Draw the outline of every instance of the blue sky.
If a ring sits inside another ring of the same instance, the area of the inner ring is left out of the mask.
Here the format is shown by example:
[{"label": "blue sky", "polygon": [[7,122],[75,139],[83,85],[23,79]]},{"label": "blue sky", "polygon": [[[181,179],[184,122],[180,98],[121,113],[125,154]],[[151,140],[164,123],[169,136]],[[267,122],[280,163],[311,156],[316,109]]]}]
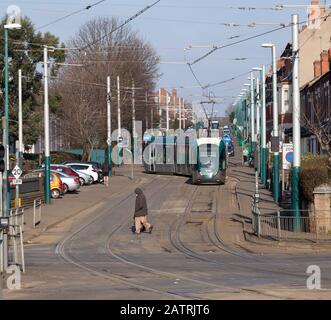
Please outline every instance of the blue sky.
[{"label": "blue sky", "polygon": [[[273,6],[282,4],[301,5],[310,4],[309,0],[268,1],[242,0],[222,1],[218,0],[163,0],[157,5],[132,22],[131,26],[140,32],[140,35],[155,47],[163,62],[177,62],[183,64],[160,64],[160,70],[163,75],[158,85],[168,88],[177,87],[180,94],[194,103],[201,100],[201,89],[193,88],[197,83],[184,61],[193,61],[211,49],[205,48],[193,48],[185,51],[184,47],[194,46],[223,45],[256,34],[276,28],[278,25],[268,25],[264,23],[289,23],[292,13],[299,13],[300,21],[307,20],[305,8],[290,8],[280,11],[270,10]],[[217,51],[193,67],[198,79],[203,85],[218,82],[249,71],[253,67],[271,63],[270,50],[260,48],[260,44],[267,41],[273,41],[277,46],[278,55],[291,38],[291,30],[288,28],[241,44]],[[83,23],[94,17],[101,16],[117,16],[124,19],[134,14],[149,4],[154,0],[108,0],[91,9],[64,20],[39,31],[49,31],[60,37],[64,42],[74,35]],[[77,0],[49,0],[0,1],[0,8],[3,15],[9,5],[15,4],[21,8],[23,15],[29,16],[37,27],[98,1],[94,0],[81,1]],[[223,97],[223,102],[216,105],[215,109],[219,114],[223,114],[226,108],[247,81],[245,76],[231,82],[212,88],[213,93],[218,97]],[[233,23],[242,25],[238,27],[227,27],[221,23]],[[246,26],[253,22],[264,24],[253,28]],[[241,10],[237,7],[254,7],[259,9],[251,10]],[[325,1],[329,6],[331,1]],[[245,58],[246,60],[235,60]]]}]

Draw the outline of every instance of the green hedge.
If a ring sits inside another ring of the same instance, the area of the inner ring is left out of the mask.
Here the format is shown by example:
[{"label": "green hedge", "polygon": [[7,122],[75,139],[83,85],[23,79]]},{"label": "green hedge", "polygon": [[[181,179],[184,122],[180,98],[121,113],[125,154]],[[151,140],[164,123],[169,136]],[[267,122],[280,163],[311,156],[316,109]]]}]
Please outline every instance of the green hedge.
[{"label": "green hedge", "polygon": [[313,201],[313,189],[323,184],[328,183],[329,172],[328,171],[328,166],[329,162],[328,157],[319,155],[308,154],[304,154],[301,159],[300,182],[300,187],[302,196],[308,201]]}]

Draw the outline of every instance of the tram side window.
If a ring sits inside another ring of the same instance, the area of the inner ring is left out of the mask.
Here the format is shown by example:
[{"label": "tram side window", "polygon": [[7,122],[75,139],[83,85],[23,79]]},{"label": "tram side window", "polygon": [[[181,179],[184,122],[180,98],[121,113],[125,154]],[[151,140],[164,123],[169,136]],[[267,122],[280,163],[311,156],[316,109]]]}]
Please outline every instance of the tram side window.
[{"label": "tram side window", "polygon": [[163,145],[158,144],[156,145],[155,146],[155,163],[158,164],[163,164],[164,161],[163,156],[164,158],[163,152],[164,154],[163,149]]},{"label": "tram side window", "polygon": [[172,144],[167,144],[165,147],[165,152],[166,164],[174,164],[175,162],[174,145]]}]

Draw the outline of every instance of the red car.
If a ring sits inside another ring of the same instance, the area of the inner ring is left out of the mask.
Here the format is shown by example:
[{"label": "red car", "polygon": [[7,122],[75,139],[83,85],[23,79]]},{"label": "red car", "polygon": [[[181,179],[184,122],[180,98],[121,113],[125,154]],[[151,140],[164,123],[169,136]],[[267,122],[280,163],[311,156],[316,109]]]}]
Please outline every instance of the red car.
[{"label": "red car", "polygon": [[58,171],[74,177],[77,178],[79,178],[79,175],[70,168],[66,166],[62,165],[53,165],[53,163],[50,167],[52,171],[53,170]]}]

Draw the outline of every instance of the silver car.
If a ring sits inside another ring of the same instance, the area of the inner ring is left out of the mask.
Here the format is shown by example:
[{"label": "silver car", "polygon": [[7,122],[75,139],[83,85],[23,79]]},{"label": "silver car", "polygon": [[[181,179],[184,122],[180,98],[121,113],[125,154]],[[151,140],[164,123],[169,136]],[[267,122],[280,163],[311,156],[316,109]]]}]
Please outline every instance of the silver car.
[{"label": "silver car", "polygon": [[91,185],[93,182],[93,178],[89,175],[83,172],[76,170],[72,169],[73,171],[79,175],[80,184],[81,186],[84,185]]},{"label": "silver car", "polygon": [[80,182],[78,177],[75,178],[75,177],[65,174],[65,173],[54,170],[52,170],[50,171],[56,172],[59,176],[63,184],[64,188],[63,192],[66,193],[69,191],[75,191],[79,189],[80,187]]}]

